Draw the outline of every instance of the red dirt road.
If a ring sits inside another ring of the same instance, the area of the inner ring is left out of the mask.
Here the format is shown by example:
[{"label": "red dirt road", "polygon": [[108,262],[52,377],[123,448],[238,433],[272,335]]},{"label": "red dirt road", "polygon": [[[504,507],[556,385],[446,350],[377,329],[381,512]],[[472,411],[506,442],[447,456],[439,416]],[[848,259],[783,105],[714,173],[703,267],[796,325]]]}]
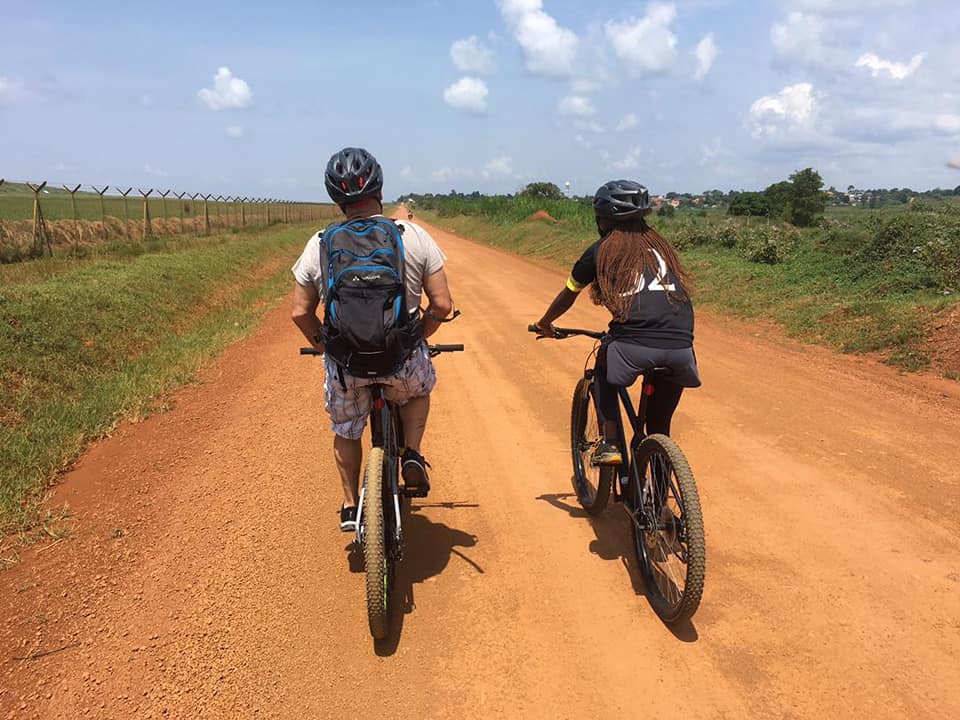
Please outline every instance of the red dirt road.
[{"label": "red dirt road", "polygon": [[[390,643],[376,648],[367,634],[362,568],[336,527],[339,491],[322,404],[320,362],[296,355],[300,342],[285,305],[270,314],[257,335],[228,349],[197,385],[178,393],[174,410],[125,428],[92,449],[60,486],[52,502],[70,504],[69,536],[24,555],[23,562],[0,575],[0,718],[323,718],[358,717],[431,718],[793,717],[960,718],[960,393],[956,384],[898,374],[882,365],[784,341],[777,333],[705,313],[698,318],[697,347],[705,386],[684,396],[674,434],[687,453],[701,490],[708,540],[707,586],[694,623],[673,633],[661,624],[635,586],[629,529],[618,507],[591,522],[569,494],[568,401],[590,345],[587,340],[537,343],[525,330],[563,284],[562,274],[433,229],[449,257],[448,272],[463,317],[438,333],[437,342],[465,342],[469,352],[437,359],[439,382],[424,450],[434,466],[431,498],[414,503],[402,580],[408,596],[401,627]],[[584,298],[568,317],[571,325],[602,327],[604,314]]]}]

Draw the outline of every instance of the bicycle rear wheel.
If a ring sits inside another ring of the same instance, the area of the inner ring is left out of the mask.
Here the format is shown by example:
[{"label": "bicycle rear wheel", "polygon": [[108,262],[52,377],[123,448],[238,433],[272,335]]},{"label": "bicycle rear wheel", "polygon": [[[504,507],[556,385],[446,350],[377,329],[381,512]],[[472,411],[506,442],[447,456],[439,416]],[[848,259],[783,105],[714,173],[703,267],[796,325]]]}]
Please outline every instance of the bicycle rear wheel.
[{"label": "bicycle rear wheel", "polygon": [[656,434],[646,437],[636,449],[632,463],[627,502],[631,516],[635,552],[651,606],[665,623],[674,624],[690,619],[698,608],[702,595],[705,576],[705,536],[699,496],[689,464],[678,445],[666,435]]},{"label": "bicycle rear wheel", "polygon": [[363,524],[362,531],[366,578],[367,611],[370,632],[374,639],[381,639],[387,636],[389,621],[389,559],[386,552],[385,539],[383,495],[383,480],[384,450],[380,447],[374,447],[370,451],[365,469],[364,482],[364,504],[361,520]]},{"label": "bicycle rear wheel", "polygon": [[576,387],[573,397],[571,413],[571,446],[573,466],[573,486],[579,502],[589,515],[597,515],[606,507],[610,493],[611,481],[615,474],[614,468],[592,466],[590,460],[594,451],[602,439],[601,431],[594,401],[594,387],[592,379],[581,378]]}]

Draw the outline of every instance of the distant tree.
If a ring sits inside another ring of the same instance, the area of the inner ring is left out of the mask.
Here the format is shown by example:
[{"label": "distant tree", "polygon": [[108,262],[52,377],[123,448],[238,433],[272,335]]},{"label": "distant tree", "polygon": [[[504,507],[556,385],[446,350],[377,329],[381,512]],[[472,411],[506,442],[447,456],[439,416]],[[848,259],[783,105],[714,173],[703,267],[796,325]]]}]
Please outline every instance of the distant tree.
[{"label": "distant tree", "polygon": [[808,227],[814,224],[823,213],[825,209],[825,195],[822,191],[823,181],[819,173],[811,168],[807,168],[796,172],[789,178],[793,187],[793,195],[790,210],[790,220],[793,225],[799,227]]},{"label": "distant tree", "polygon": [[741,192],[734,196],[728,208],[728,214],[735,216],[768,216],[770,213],[770,209],[764,194],[759,192]]},{"label": "distant tree", "polygon": [[771,185],[766,188],[763,193],[771,217],[782,219],[790,219],[792,204],[795,191],[793,183],[788,181],[782,181]]},{"label": "distant tree", "polygon": [[673,217],[675,214],[675,209],[673,205],[665,201],[660,207],[657,212],[658,215],[667,218]]},{"label": "distant tree", "polygon": [[955,189],[954,187],[953,194],[955,196],[960,196],[960,185],[958,185]]},{"label": "distant tree", "polygon": [[548,182],[535,182],[526,185],[519,194],[531,197],[553,199],[563,199],[564,195],[560,189],[556,184]]}]

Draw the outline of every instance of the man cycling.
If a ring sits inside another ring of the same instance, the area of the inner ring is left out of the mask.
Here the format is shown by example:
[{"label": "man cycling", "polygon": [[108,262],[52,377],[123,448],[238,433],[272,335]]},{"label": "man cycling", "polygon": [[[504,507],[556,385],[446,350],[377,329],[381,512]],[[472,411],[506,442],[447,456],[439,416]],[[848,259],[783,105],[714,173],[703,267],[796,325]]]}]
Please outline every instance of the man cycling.
[{"label": "man cycling", "polygon": [[618,388],[631,386],[641,374],[655,367],[666,369],[653,375],[654,394],[649,398],[645,432],[669,435],[671,419],[685,387],[699,387],[701,382],[693,349],[694,313],[686,286],[687,275],[673,246],[643,219],[652,209],[647,188],[633,181],[618,180],[606,183],[596,192],[593,203],[600,239],[588,248],[574,266],[566,285],[537,323],[540,336],[548,337],[554,334],[553,322],[571,308],[583,288],[590,285],[593,302],[605,306],[613,316],[597,357],[596,375],[599,411],[603,438],[590,460],[595,465],[620,465],[623,455],[617,446]]},{"label": "man cycling", "polygon": [[[384,385],[387,399],[399,405],[405,433],[401,470],[406,488],[425,496],[429,489],[428,464],[419,452],[429,412],[430,395],[437,379],[424,339],[433,334],[454,308],[444,270],[445,256],[426,230],[410,221],[395,221],[403,242],[405,306],[412,316],[420,312],[421,290],[429,301],[422,320],[422,336],[396,372],[384,377],[361,377],[351,375],[336,363],[329,352],[324,355],[325,377],[325,408],[331,419],[334,436],[334,456],[343,487],[344,499],[340,513],[340,529],[346,532],[355,531],[359,481],[362,465],[361,437],[371,408],[371,397],[366,387],[374,382]],[[381,166],[371,154],[361,148],[345,148],[332,156],[325,171],[325,186],[332,200],[339,206],[347,221],[377,219],[384,221],[382,202],[383,175]],[[315,349],[324,353],[327,328],[316,314],[325,292],[323,239],[325,230],[312,236],[292,270],[296,280],[293,297],[292,319]]]}]

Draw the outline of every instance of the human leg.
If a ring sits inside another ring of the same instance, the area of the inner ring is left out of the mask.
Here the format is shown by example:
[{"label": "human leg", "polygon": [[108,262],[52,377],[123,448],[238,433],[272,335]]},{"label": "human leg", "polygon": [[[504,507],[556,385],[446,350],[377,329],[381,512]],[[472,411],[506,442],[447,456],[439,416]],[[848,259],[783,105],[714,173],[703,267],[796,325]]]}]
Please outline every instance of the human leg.
[{"label": "human leg", "polygon": [[663,377],[655,376],[652,381],[654,392],[648,399],[646,418],[646,434],[660,433],[669,436],[672,417],[678,405],[683,391],[683,387]]},{"label": "human leg", "polygon": [[334,455],[339,475],[341,479],[344,497],[343,507],[356,507],[358,502],[359,481],[362,464],[363,453],[361,440],[334,435]]}]

